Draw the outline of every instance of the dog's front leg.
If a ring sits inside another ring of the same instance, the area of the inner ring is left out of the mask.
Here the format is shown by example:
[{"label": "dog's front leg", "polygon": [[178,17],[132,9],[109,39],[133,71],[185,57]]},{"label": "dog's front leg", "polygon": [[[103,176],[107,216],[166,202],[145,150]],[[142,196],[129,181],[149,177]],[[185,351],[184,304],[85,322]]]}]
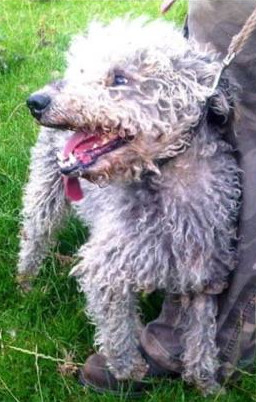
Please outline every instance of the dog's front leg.
[{"label": "dog's front leg", "polygon": [[183,297],[183,303],[187,305],[187,327],[185,335],[185,353],[183,359],[185,370],[183,376],[186,381],[195,383],[202,392],[206,395],[215,392],[220,388],[216,380],[216,373],[218,368],[217,353],[218,352],[215,341],[216,335],[216,319],[217,301],[215,296],[204,294],[196,294],[190,297]]},{"label": "dog's front leg", "polygon": [[54,137],[57,131],[46,129],[42,129],[39,135],[38,141],[32,151],[32,159],[30,167],[30,174],[28,183],[25,188],[23,199],[23,206],[22,215],[23,219],[20,240],[20,249],[18,267],[18,281],[25,290],[29,290],[31,278],[37,274],[41,263],[46,254],[55,231],[59,226],[65,213],[67,206],[64,193],[62,180],[56,158],[56,150],[54,144]]},{"label": "dog's front leg", "polygon": [[81,289],[85,292],[87,299],[87,312],[96,326],[95,345],[99,347],[99,351],[106,357],[109,367],[117,379],[126,379],[130,378],[138,380],[142,379],[147,371],[148,367],[138,348],[142,325],[139,320],[137,299],[129,284],[124,272],[115,272],[110,261],[110,255],[103,257],[104,241],[102,241],[102,247],[94,248],[92,243],[84,246],[80,252],[82,259],[77,266],[73,268],[72,275],[77,277]]},{"label": "dog's front leg", "polygon": [[137,311],[137,305],[135,295],[129,290],[115,284],[105,287],[101,285],[92,288],[90,292],[87,292],[88,303],[90,312],[95,321],[97,327],[96,332],[96,342],[100,347],[100,351],[106,357],[109,367],[117,379],[127,379],[131,378],[137,380],[141,380],[147,372],[147,366],[138,349],[139,343],[139,337],[138,322],[136,318]]}]

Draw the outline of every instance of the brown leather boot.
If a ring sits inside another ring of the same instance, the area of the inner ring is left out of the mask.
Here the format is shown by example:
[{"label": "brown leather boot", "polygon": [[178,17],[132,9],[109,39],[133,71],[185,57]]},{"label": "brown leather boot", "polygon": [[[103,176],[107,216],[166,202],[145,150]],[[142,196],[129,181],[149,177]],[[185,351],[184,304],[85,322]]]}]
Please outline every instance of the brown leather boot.
[{"label": "brown leather boot", "polygon": [[140,382],[136,382],[131,380],[118,381],[110,371],[106,364],[106,359],[101,354],[92,354],[86,361],[84,366],[79,371],[79,380],[83,385],[91,388],[95,391],[100,393],[109,392],[117,396],[127,394],[132,397],[140,397],[145,391],[150,389],[153,385],[149,378],[170,375],[170,372],[159,367],[152,361],[148,362],[150,367],[146,379]]}]

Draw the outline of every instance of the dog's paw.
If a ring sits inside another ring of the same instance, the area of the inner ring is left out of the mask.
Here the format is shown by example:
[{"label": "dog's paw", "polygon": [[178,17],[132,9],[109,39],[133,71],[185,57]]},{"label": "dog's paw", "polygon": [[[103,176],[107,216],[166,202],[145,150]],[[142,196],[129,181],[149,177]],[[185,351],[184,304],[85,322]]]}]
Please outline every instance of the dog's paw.
[{"label": "dog's paw", "polygon": [[209,374],[207,375],[196,376],[191,373],[188,376],[188,373],[183,373],[182,377],[186,382],[190,384],[194,384],[204,397],[206,397],[212,395],[224,395],[225,393],[225,388],[218,383],[215,378],[215,376]]},{"label": "dog's paw", "polygon": [[134,366],[133,370],[132,370],[130,378],[136,381],[140,381],[145,377],[148,372],[149,368],[149,366],[145,361],[144,359],[141,359],[141,362],[138,364],[137,362]]},{"label": "dog's paw", "polygon": [[197,388],[200,390],[204,397],[206,397],[212,395],[221,396],[226,394],[226,390],[225,390],[224,386],[222,386],[217,382],[214,380],[209,382],[197,384]]},{"label": "dog's paw", "polygon": [[149,367],[145,360],[140,356],[130,365],[128,366],[125,364],[122,368],[119,361],[119,366],[117,371],[115,368],[111,367],[111,371],[112,371],[117,380],[126,380],[131,379],[136,381],[140,381],[144,378],[147,373],[149,369]]},{"label": "dog's paw", "polygon": [[20,289],[25,293],[27,293],[31,291],[32,287],[32,282],[33,276],[30,274],[21,273],[16,276],[16,281]]}]

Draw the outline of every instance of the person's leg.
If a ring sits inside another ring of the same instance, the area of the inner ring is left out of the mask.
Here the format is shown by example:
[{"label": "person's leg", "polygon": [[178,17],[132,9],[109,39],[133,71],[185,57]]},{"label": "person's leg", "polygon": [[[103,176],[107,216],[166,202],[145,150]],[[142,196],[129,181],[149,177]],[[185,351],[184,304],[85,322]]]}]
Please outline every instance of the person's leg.
[{"label": "person's leg", "polygon": [[[237,141],[240,154],[240,165],[243,171],[243,197],[239,228],[239,244],[238,248],[239,263],[231,279],[230,287],[219,299],[218,335],[217,339],[220,350],[220,358],[223,363],[223,374],[228,375],[227,370],[233,366],[247,366],[252,364],[255,355],[256,337],[256,327],[255,323],[256,313],[255,305],[256,299],[256,171],[256,50],[255,46],[256,40],[256,31],[246,45],[244,49],[236,58],[230,69],[236,80],[241,87],[239,119],[237,126]],[[213,44],[222,57],[226,54],[228,47],[233,35],[237,34],[256,6],[256,0],[232,0],[232,7],[229,0],[191,0],[189,4],[188,26],[190,35],[200,42],[209,42]]]},{"label": "person's leg", "polygon": [[[256,31],[230,68],[234,77],[241,87],[239,119],[237,126],[237,139],[240,156],[240,162],[243,172],[243,199],[239,227],[239,264],[232,276],[229,289],[219,297],[218,335],[217,340],[220,350],[220,358],[223,363],[221,376],[225,376],[232,371],[233,366],[250,366],[254,360],[256,341],[256,327],[255,323],[256,311],[255,307],[256,297],[256,51],[255,47],[256,39]],[[202,43],[212,43],[219,53],[222,59],[225,55],[233,35],[238,33],[244,23],[256,6],[256,0],[232,0],[232,6],[229,0],[190,0],[189,4],[188,25],[189,36]],[[179,324],[172,314],[175,310],[178,318],[182,313],[178,303],[174,309],[173,301],[166,299],[164,304],[162,313],[158,319],[148,324],[142,335],[141,341],[145,350],[156,362],[170,370],[179,368],[179,354],[181,349]],[[176,359],[174,365],[173,355]]]}]

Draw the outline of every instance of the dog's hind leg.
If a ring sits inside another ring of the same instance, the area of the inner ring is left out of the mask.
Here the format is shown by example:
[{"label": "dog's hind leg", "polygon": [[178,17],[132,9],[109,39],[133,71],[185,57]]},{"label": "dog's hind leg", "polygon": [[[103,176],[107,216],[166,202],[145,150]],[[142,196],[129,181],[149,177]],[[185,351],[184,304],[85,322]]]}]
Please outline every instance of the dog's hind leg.
[{"label": "dog's hind leg", "polygon": [[187,298],[186,302],[188,303],[187,316],[187,326],[185,335],[185,352],[183,357],[184,369],[183,377],[186,381],[195,383],[198,387],[205,395],[216,392],[219,388],[219,386],[215,379],[218,366],[217,354],[218,352],[215,341],[216,333],[216,323],[217,301],[215,296],[204,294],[196,294]]},{"label": "dog's hind leg", "polygon": [[38,273],[41,263],[47,252],[49,246],[53,238],[55,230],[58,228],[67,209],[62,180],[56,160],[56,150],[54,144],[54,137],[56,134],[56,130],[42,129],[39,135],[38,141],[32,151],[32,157],[29,180],[24,191],[22,216],[23,220],[22,224],[20,240],[20,249],[18,267],[18,281],[26,290],[30,285],[30,279]]}]

